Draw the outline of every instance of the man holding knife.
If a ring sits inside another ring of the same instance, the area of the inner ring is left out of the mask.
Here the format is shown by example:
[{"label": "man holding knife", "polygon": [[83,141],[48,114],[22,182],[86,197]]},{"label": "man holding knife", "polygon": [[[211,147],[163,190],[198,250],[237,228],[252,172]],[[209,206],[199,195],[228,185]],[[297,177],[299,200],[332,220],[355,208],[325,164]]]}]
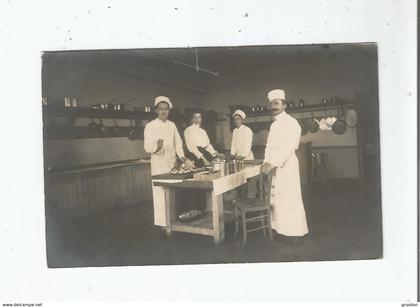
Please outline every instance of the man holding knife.
[{"label": "man holding knife", "polygon": [[[169,173],[175,164],[177,155],[188,166],[192,167],[191,161],[185,158],[182,144],[182,140],[176,126],[172,121],[168,120],[169,113],[172,108],[172,103],[168,97],[160,96],[155,99],[155,104],[157,118],[148,123],[145,127],[144,134],[144,148],[147,153],[151,154],[151,176],[165,173]],[[154,217],[155,225],[166,226],[165,215],[164,191],[162,187],[153,187]]]}]

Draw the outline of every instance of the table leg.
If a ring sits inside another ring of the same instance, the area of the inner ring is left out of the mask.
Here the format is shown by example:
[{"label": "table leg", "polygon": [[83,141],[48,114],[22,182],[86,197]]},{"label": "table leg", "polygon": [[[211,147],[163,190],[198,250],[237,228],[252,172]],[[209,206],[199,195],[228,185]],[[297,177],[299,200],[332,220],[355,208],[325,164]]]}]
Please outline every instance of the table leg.
[{"label": "table leg", "polygon": [[175,207],[175,192],[173,189],[165,187],[164,192],[165,190],[165,206],[166,226],[166,232],[168,236],[171,236],[172,232],[172,223],[175,219],[176,212]]},{"label": "table leg", "polygon": [[213,227],[214,237],[214,243],[218,244],[224,241],[225,237],[224,224],[223,199],[223,194],[215,195],[213,191],[209,191],[211,192],[207,192],[207,208],[212,208]]}]

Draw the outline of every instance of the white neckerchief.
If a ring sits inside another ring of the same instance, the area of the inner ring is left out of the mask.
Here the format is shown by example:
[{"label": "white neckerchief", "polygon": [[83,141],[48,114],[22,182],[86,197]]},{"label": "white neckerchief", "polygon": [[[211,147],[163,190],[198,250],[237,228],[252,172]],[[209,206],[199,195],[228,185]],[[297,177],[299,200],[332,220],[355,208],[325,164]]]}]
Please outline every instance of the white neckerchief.
[{"label": "white neckerchief", "polygon": [[287,114],[284,110],[282,112],[274,117],[276,122],[278,119],[279,121],[279,119]]}]

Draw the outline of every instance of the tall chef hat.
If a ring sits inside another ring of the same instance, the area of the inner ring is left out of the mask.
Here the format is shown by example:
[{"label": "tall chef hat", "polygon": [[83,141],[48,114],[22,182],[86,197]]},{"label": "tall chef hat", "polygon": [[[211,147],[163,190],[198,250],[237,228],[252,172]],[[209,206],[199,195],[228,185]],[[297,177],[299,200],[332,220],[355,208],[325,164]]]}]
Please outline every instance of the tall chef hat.
[{"label": "tall chef hat", "polygon": [[270,102],[277,99],[285,100],[285,94],[284,90],[280,89],[275,89],[268,92],[268,93],[267,97]]},{"label": "tall chef hat", "polygon": [[164,102],[168,104],[170,110],[171,108],[172,110],[172,104],[169,98],[165,96],[159,96],[155,98],[155,100],[154,105],[157,106],[160,102]]},{"label": "tall chef hat", "polygon": [[233,113],[232,117],[236,116],[234,115],[238,115],[243,119],[247,118],[246,117],[245,111],[244,113],[242,110],[237,110]]}]

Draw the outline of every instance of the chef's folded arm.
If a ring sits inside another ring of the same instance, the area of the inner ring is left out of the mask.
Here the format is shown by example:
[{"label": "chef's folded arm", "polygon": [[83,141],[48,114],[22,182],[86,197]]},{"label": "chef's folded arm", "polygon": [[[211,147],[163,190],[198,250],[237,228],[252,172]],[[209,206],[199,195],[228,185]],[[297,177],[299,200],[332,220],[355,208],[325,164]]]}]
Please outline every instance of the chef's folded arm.
[{"label": "chef's folded arm", "polygon": [[[300,133],[300,127],[297,125],[293,125],[287,128],[290,129],[271,129],[268,138],[270,139],[267,143],[264,162],[270,163],[276,167],[283,167],[288,158],[295,153],[299,145]],[[269,143],[272,146],[268,146]]]}]

